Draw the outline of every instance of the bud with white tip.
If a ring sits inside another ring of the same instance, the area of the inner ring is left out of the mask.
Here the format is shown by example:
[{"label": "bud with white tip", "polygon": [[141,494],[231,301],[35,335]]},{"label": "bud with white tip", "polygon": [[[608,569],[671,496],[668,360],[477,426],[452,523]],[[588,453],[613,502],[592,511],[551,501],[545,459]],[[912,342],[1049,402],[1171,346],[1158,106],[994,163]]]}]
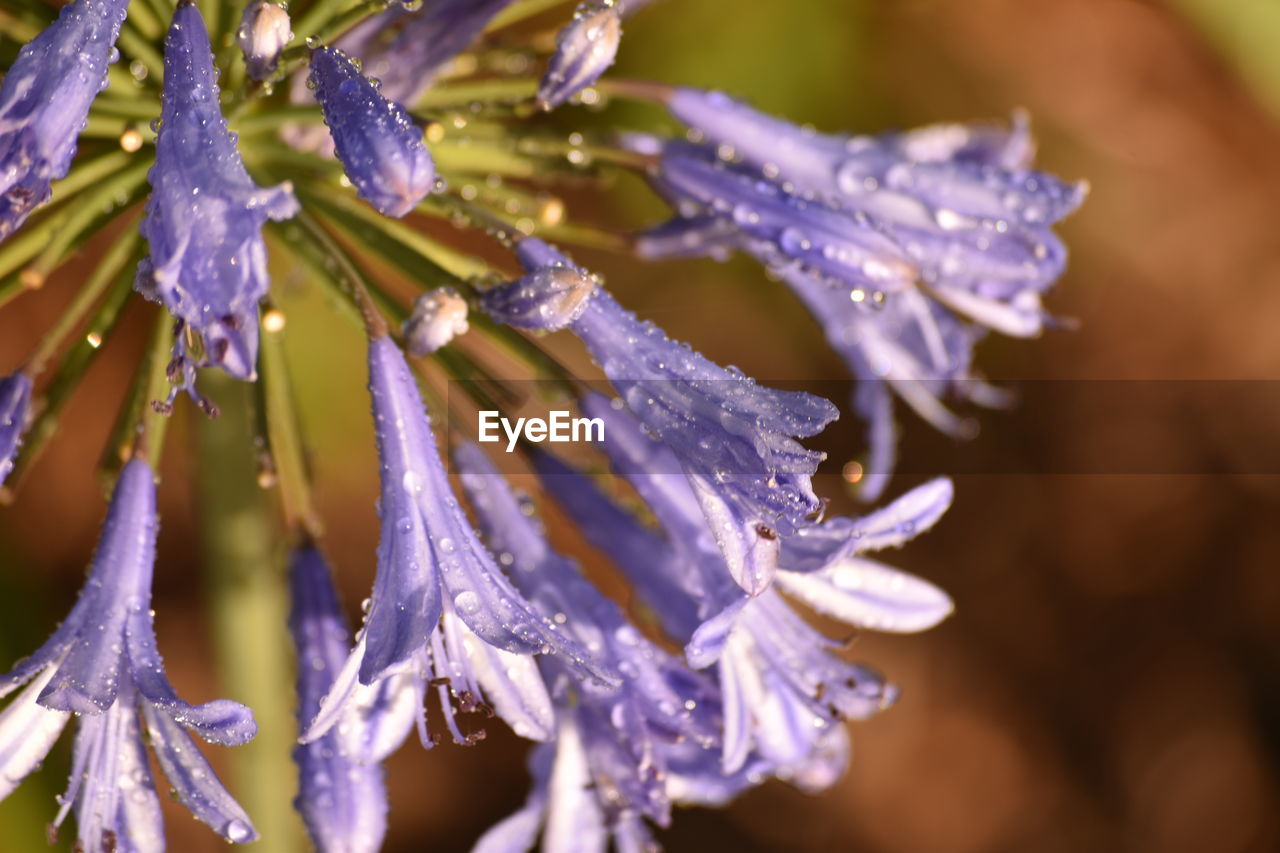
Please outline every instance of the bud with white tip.
[{"label": "bud with white tip", "polygon": [[607,1],[585,3],[578,8],[573,19],[560,33],[556,51],[539,86],[537,101],[545,110],[550,110],[566,102],[573,96],[594,83],[597,79],[615,60],[621,36],[621,15],[615,3]]},{"label": "bud with white tip", "polygon": [[452,287],[440,287],[419,296],[415,301],[412,314],[405,322],[403,328],[408,350],[415,356],[424,356],[435,352],[447,344],[456,336],[469,331],[467,302]]},{"label": "bud with white tip", "polygon": [[564,328],[581,316],[600,283],[597,277],[572,263],[560,253],[540,240],[529,238],[518,244],[517,253],[526,271],[524,276],[485,291],[482,297],[483,307],[495,320],[511,326],[534,331],[555,331]]},{"label": "bud with white tip", "polygon": [[249,76],[256,81],[264,81],[275,73],[279,57],[293,37],[289,16],[284,7],[265,0],[255,0],[246,7],[237,32],[237,42],[243,52]]}]

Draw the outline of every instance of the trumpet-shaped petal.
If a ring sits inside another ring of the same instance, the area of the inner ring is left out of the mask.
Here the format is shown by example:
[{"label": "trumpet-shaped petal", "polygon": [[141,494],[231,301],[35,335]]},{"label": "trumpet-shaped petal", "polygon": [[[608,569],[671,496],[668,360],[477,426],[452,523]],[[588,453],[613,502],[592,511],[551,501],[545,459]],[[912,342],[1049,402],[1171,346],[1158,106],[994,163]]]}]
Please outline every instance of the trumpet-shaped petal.
[{"label": "trumpet-shaped petal", "polygon": [[437,185],[434,163],[422,139],[422,132],[411,120],[404,108],[384,96],[374,82],[364,77],[354,62],[337,48],[321,48],[312,52],[310,80],[334,141],[336,153],[348,177],[360,195],[382,214],[392,217],[404,217]]},{"label": "trumpet-shaped petal", "polygon": [[183,728],[192,730],[210,742],[231,745],[247,742],[257,731],[250,711],[239,704],[221,699],[193,707],[176,697],[156,650],[150,597],[157,528],[153,473],[145,461],[135,458],[121,470],[100,541],[80,596],[66,620],[40,649],[0,680],[0,697],[29,681],[29,685],[0,716],[0,798],[43,758],[73,711],[78,715],[71,782],[54,823],[58,825],[74,806],[79,842],[87,849],[111,849],[118,842],[131,844],[126,849],[147,851],[163,849],[159,804],[143,750],[138,713],[145,720],[150,741],[176,795],[196,816],[230,841],[243,842],[256,838],[250,819],[222,786]]},{"label": "trumpet-shaped petal", "polygon": [[[692,483],[734,578],[752,594],[767,587],[776,561],[776,537],[801,528],[820,506],[810,480],[824,454],[802,447],[796,439],[814,435],[837,417],[837,409],[826,400],[809,394],[768,389],[736,370],[722,368],[622,308],[608,292],[598,287],[569,327],[580,338],[646,429],[670,447]],[[520,247],[531,288],[556,276],[587,275],[557,251],[538,240],[526,239]]]},{"label": "trumpet-shaped petal", "polygon": [[[373,853],[380,848],[386,829],[387,802],[383,770],[376,757],[347,755],[335,731],[319,739],[294,748],[293,756],[299,770],[299,791],[295,804],[317,849],[329,853]],[[295,553],[291,562],[290,583],[293,598],[289,625],[298,653],[298,720],[303,727],[320,711],[321,702],[347,655],[350,635],[324,559],[314,547],[306,547]],[[365,720],[355,713],[346,726],[365,726]]]},{"label": "trumpet-shaped petal", "polygon": [[[150,256],[140,265],[136,288],[149,298],[163,303],[181,323],[191,328],[204,342],[204,364],[219,366],[238,379],[255,378],[258,335],[257,305],[268,289],[267,259],[261,229],[267,219],[288,219],[299,207],[287,183],[267,190],[256,185],[246,171],[220,109],[213,56],[205,26],[195,5],[184,1],[176,9],[165,43],[165,77],[155,163],[149,175],[152,191],[140,230],[149,242]],[[180,385],[190,388],[194,378],[193,365],[186,363],[184,336],[179,333],[175,373]]]},{"label": "trumpet-shaped petal", "polygon": [[26,424],[31,392],[31,379],[24,373],[20,371],[0,379],[0,486],[3,486],[5,480],[12,469]]},{"label": "trumpet-shaped petal", "polygon": [[33,210],[51,197],[51,182],[66,176],[75,153],[77,138],[86,121],[93,99],[106,86],[108,66],[116,57],[114,45],[125,17],[128,0],[78,0],[63,7],[57,20],[21,50],[0,84],[0,242],[21,226]]},{"label": "trumpet-shaped petal", "polygon": [[455,698],[461,711],[492,708],[528,737],[541,734],[545,691],[528,656],[554,654],[578,675],[616,684],[616,676],[520,595],[504,575],[467,520],[449,484],[417,386],[401,351],[389,338],[379,337],[369,343],[370,390],[382,472],[380,510],[382,529],[376,577],[367,617],[358,641],[319,714],[303,737],[308,741],[320,737],[336,723],[359,684],[370,685],[407,672],[409,688],[423,694],[429,683],[437,687],[446,710],[446,722],[456,741],[475,742],[456,726],[452,705]]},{"label": "trumpet-shaped petal", "polygon": [[941,125],[880,137],[830,136],[795,127],[716,93],[679,88],[668,103],[674,114],[701,132],[713,144],[730,147],[735,157],[804,193],[828,199],[849,212],[867,214],[893,234],[936,297],[982,323],[1009,334],[1023,336],[1037,333],[1042,325],[1037,296],[1062,274],[1066,251],[1047,228],[1080,206],[1086,188],[1028,168],[1034,149],[1024,117],[1019,116],[1010,132],[986,125]]},{"label": "trumpet-shaped petal", "polygon": [[815,276],[842,282],[869,293],[897,292],[910,286],[919,274],[906,251],[878,221],[866,215],[849,214],[822,197],[797,195],[742,164],[726,162],[714,147],[672,141],[663,146],[658,180],[663,191],[675,200],[685,215],[712,214],[733,223],[734,230],[757,246],[762,260],[776,264],[794,261]]},{"label": "trumpet-shaped petal", "polygon": [[[549,786],[531,797],[544,819],[536,822],[523,810],[505,830],[525,839],[545,822],[545,846],[550,850],[570,839],[615,837],[620,846],[637,833],[644,834],[643,817],[666,826],[671,803],[665,788],[665,750],[670,743],[687,740],[706,748],[716,743],[720,720],[719,696],[712,683],[645,638],[614,603],[603,596],[571,562],[551,550],[521,499],[517,497],[475,444],[459,446],[455,456],[461,479],[488,542],[509,562],[515,583],[536,605],[624,676],[620,687],[601,690],[589,684],[558,690],[556,708],[559,730]],[[555,779],[570,777],[578,782],[557,786]],[[557,673],[549,673],[558,684],[567,682]]]},{"label": "trumpet-shaped petal", "polygon": [[558,37],[557,48],[540,83],[536,99],[545,110],[553,109],[594,83],[615,60],[621,37],[621,11],[613,0],[582,3],[576,10],[572,21],[562,29]]},{"label": "trumpet-shaped petal", "polygon": [[656,184],[680,210],[681,218],[639,239],[636,247],[643,256],[724,255],[734,248],[752,254],[792,287],[813,313],[860,383],[852,405],[868,423],[868,475],[859,487],[867,500],[879,496],[892,469],[897,446],[890,389],[935,426],[955,434],[967,431],[968,424],[947,411],[940,399],[948,392],[983,403],[997,402],[999,396],[972,377],[972,350],[986,328],[1021,338],[1038,334],[1047,321],[1040,298],[1065,269],[1066,250],[1050,227],[1081,204],[1086,188],[1031,169],[1034,147],[1024,115],[1017,114],[1011,129],[986,124],[942,125],[875,137],[820,134],[757,111],[722,94],[681,87],[666,99],[671,112],[697,132],[705,144],[667,143],[637,137],[632,146],[661,156]]}]

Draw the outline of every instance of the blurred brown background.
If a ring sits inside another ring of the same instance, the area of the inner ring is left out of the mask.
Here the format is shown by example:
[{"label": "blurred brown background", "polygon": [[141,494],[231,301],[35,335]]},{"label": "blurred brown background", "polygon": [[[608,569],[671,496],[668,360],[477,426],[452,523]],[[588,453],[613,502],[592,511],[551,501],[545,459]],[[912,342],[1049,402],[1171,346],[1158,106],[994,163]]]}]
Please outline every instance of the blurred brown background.
[{"label": "blurred brown background", "polygon": [[[723,812],[683,811],[664,837],[669,849],[927,851],[1248,851],[1280,848],[1280,478],[1191,474],[1175,476],[964,476],[957,481],[957,503],[938,528],[890,560],[941,585],[956,598],[957,614],[937,630],[915,637],[864,636],[854,653],[894,677],[905,694],[897,708],[855,728],[854,766],[842,784],[819,798],[769,784]],[[665,0],[629,22],[617,74],[722,88],[751,98],[758,106],[825,130],[873,131],[943,120],[1002,117],[1021,105],[1034,117],[1043,168],[1092,183],[1090,200],[1062,229],[1074,259],[1048,306],[1082,325],[1035,341],[988,340],[978,360],[993,378],[1114,379],[1280,379],[1280,127],[1280,12],[1271,0]],[[29,653],[65,612],[95,538],[103,506],[91,473],[150,315],[134,309],[132,340],[114,340],[68,412],[67,425],[14,505],[0,513],[0,659]],[[625,302],[715,359],[766,380],[845,376],[802,309],[749,262],[693,263],[653,270],[610,255],[583,253]],[[347,325],[317,317],[310,340],[293,344],[334,560],[349,604],[368,594],[376,539],[374,462],[362,386],[361,341]],[[392,824],[387,850],[461,850],[524,798],[523,745],[494,726],[482,746],[424,751],[411,742],[391,760]],[[164,466],[164,519],[156,597],[160,643],[180,692],[195,701],[221,696],[201,581],[188,418],[181,414]],[[66,768],[66,743],[43,772],[0,806],[2,849],[38,849]],[[985,415],[1051,455],[1087,450],[1100,431],[1065,402]],[[75,284],[63,279],[0,313],[0,367],[20,361]],[[1231,450],[1224,435],[1154,412],[1152,437],[1176,456]],[[222,850],[223,844],[174,807],[169,816],[172,850]],[[213,755],[234,788],[254,764]],[[843,511],[857,509],[834,477],[819,486]]]}]

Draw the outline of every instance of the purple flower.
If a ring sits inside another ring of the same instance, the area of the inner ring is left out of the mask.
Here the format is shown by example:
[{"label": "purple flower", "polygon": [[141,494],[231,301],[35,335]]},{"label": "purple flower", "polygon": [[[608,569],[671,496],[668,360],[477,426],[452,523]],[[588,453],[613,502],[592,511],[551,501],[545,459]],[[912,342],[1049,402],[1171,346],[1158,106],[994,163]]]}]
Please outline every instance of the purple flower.
[{"label": "purple flower", "polygon": [[[721,368],[685,345],[671,340],[657,327],[624,310],[605,289],[598,288],[570,325],[646,429],[670,447],[693,487],[734,579],[752,594],[767,587],[776,561],[776,539],[809,524],[806,517],[821,508],[810,481],[824,454],[803,448],[795,438],[813,436],[838,415],[830,402],[810,394],[778,391],[761,386],[737,370]],[[581,271],[557,251],[535,239],[522,240],[520,257],[529,273],[516,288],[522,300],[537,302],[536,288],[551,288],[560,276]]]},{"label": "purple flower", "polygon": [[519,328],[538,331],[554,331],[564,328],[580,317],[599,284],[597,277],[571,264],[558,252],[535,238],[521,241],[516,247],[517,255],[528,273],[523,277],[488,289],[482,295],[482,303],[486,311],[496,320]]},{"label": "purple flower", "polygon": [[284,7],[268,0],[254,0],[245,7],[236,36],[237,42],[243,53],[249,77],[257,81],[263,81],[275,74],[280,54],[293,38],[289,16]]},{"label": "purple flower", "polygon": [[[165,43],[165,78],[155,164],[149,175],[152,189],[141,230],[150,246],[150,257],[140,265],[135,287],[147,297],[163,303],[182,325],[189,326],[204,342],[204,364],[219,366],[238,379],[255,378],[258,333],[257,304],[268,290],[267,258],[260,228],[268,218],[279,220],[293,216],[299,207],[287,183],[267,190],[256,185],[246,171],[220,111],[213,56],[204,23],[195,4],[183,1],[176,10]],[[193,366],[186,357],[186,336],[180,331],[176,348],[178,359],[173,371],[180,384],[189,389],[194,381]]]},{"label": "purple flower", "polygon": [[[370,391],[382,470],[380,509],[382,530],[375,583],[364,627],[319,716],[304,736],[308,741],[325,734],[356,695],[357,684],[373,685],[392,677],[403,678],[421,698],[428,686],[435,686],[445,711],[445,722],[455,740],[470,744],[477,736],[464,735],[456,723],[453,699],[462,710],[490,710],[508,722],[518,734],[536,739],[550,737],[551,706],[532,655],[556,654],[580,675],[612,684],[617,678],[520,595],[503,574],[466,519],[451,489],[418,390],[402,353],[389,338],[383,337],[370,341]],[[431,742],[420,719],[424,744]]]},{"label": "purple flower", "polygon": [[116,59],[115,42],[126,13],[127,0],[78,0],[63,7],[57,20],[23,48],[0,84],[0,242],[20,226],[33,210],[51,197],[51,182],[66,176],[76,150],[77,137],[86,122],[91,103],[107,81],[108,65]]},{"label": "purple flower", "polygon": [[[740,164],[725,161],[713,147],[676,141],[663,144],[657,180],[660,188],[677,206],[685,220],[692,219],[700,232],[705,226],[705,215],[731,224],[740,248],[748,249],[763,262],[776,265],[796,262],[813,275],[872,293],[893,293],[910,287],[918,275],[916,267],[886,229],[872,217],[847,213],[823,197],[803,197],[763,177],[759,171]],[[641,251],[654,256],[653,246],[641,242]]]},{"label": "purple flower", "polygon": [[[295,804],[317,849],[339,853],[374,853],[380,848],[386,829],[387,803],[383,771],[377,756],[369,754],[353,756],[346,753],[337,732],[332,731],[317,740],[295,747],[293,755],[299,769],[299,792]],[[289,624],[298,653],[298,720],[303,727],[320,711],[321,701],[348,654],[350,634],[324,559],[314,546],[307,546],[293,554],[290,576],[293,601]],[[362,726],[363,720],[354,714],[349,726]]]},{"label": "purple flower", "polygon": [[[687,485],[669,475],[673,460],[668,449],[644,435],[635,420],[593,397],[583,401],[583,410],[605,419],[606,451],[615,469],[634,486],[667,532],[666,542],[645,550],[610,548],[609,540],[637,544],[636,538],[619,535],[616,528],[637,523],[624,517],[583,478],[539,456],[535,462],[547,486],[598,547],[606,548],[656,611],[686,613],[680,623],[665,619],[669,631],[685,644],[686,657],[695,669],[715,665],[724,703],[723,771],[732,774],[762,759],[773,773],[810,788],[837,777],[844,760],[836,721],[868,717],[892,702],[897,691],[872,670],[832,655],[830,642],[800,619],[773,588],[749,598],[723,581],[722,559],[701,528],[697,500]],[[883,510],[861,519],[834,519],[781,538],[777,584],[821,612],[858,627],[896,631],[924,630],[944,618],[951,610],[950,600],[932,585],[862,557],[863,553],[899,545],[933,524],[951,502],[951,483],[941,479],[921,487]],[[696,617],[689,619],[689,603],[673,606],[682,596],[696,606]]]},{"label": "purple flower", "polygon": [[550,110],[561,105],[590,85],[614,62],[621,38],[621,12],[613,0],[593,0],[580,5],[575,11],[572,21],[562,29],[558,37],[557,47],[538,89],[537,100],[543,109]]},{"label": "purple flower", "polygon": [[[544,612],[548,612],[587,648],[625,677],[621,687],[601,687],[588,682],[579,686],[555,659],[543,664],[551,682],[563,685],[555,691],[558,730],[551,770],[514,820],[528,829],[527,838],[536,836],[538,823],[519,816],[535,807],[546,827],[546,848],[556,848],[557,828],[568,819],[576,828],[576,837],[606,838],[612,832],[623,850],[627,836],[648,837],[642,817],[664,826],[669,823],[670,801],[665,788],[665,752],[670,743],[690,740],[704,750],[716,742],[719,725],[719,696],[713,685],[644,637],[612,602],[599,593],[571,562],[552,551],[523,503],[474,444],[460,446],[454,456],[465,488],[485,537],[509,568],[516,585]],[[551,780],[568,776],[583,781],[571,790],[552,784]],[[511,822],[496,828],[499,835],[512,831]]]},{"label": "purple flower", "polygon": [[1038,334],[1044,321],[1038,296],[1059,277],[1065,265],[1065,250],[1048,227],[1077,208],[1087,192],[1084,184],[1070,184],[1028,167],[1034,150],[1023,118],[1006,134],[987,126],[940,125],[881,137],[854,137],[817,134],[763,114],[719,94],[678,88],[667,103],[674,114],[726,152],[801,195],[824,199],[851,213],[869,216],[891,233],[919,271],[920,281],[936,299],[992,328],[1018,337]]},{"label": "purple flower", "polygon": [[383,96],[373,82],[363,76],[346,54],[334,48],[321,48],[311,53],[309,78],[335,144],[336,153],[348,177],[361,196],[382,214],[392,217],[404,217],[436,186],[435,168],[429,152],[422,142],[422,132],[411,120],[404,108]]},{"label": "purple flower", "polygon": [[24,372],[18,371],[0,380],[0,486],[3,486],[5,480],[12,469],[26,424],[31,392],[31,380]]},{"label": "purple flower", "polygon": [[680,210],[680,218],[638,239],[638,253],[649,258],[695,255],[723,256],[735,248],[749,253],[768,266],[802,298],[859,381],[852,406],[868,422],[868,475],[860,487],[868,500],[880,495],[897,455],[891,389],[936,427],[959,436],[972,426],[948,411],[940,400],[949,393],[984,404],[1002,404],[1002,395],[977,380],[971,369],[972,350],[986,327],[1019,337],[1038,334],[1045,322],[1040,295],[1061,275],[1067,254],[1049,226],[1078,207],[1086,188],[1029,169],[1034,150],[1024,119],[1018,116],[1011,131],[989,125],[941,125],[876,138],[821,135],[758,112],[719,93],[676,88],[667,101],[672,112],[694,129],[705,144],[633,142],[662,156],[657,185]]},{"label": "purple flower", "polygon": [[66,620],[43,646],[0,679],[0,697],[31,682],[0,715],[0,798],[5,796],[42,761],[73,712],[79,719],[70,785],[54,822],[56,826],[75,807],[79,843],[89,850],[110,849],[119,841],[131,842],[131,849],[156,849],[162,842],[160,807],[143,749],[137,714],[145,723],[152,748],[176,796],[196,816],[229,841],[246,842],[257,838],[246,814],[221,785],[183,727],[216,744],[242,745],[257,734],[251,711],[235,702],[219,699],[194,707],[178,698],[168,680],[156,648],[150,597],[157,528],[153,473],[146,462],[135,457],[121,472],[86,583]]},{"label": "purple flower", "polygon": [[476,40],[493,18],[511,4],[514,0],[433,0],[420,10],[410,12],[394,9],[384,14],[386,30],[399,26],[396,36],[388,47],[362,54],[368,73],[383,81],[383,95],[398,102],[413,105],[429,87],[441,69]]}]

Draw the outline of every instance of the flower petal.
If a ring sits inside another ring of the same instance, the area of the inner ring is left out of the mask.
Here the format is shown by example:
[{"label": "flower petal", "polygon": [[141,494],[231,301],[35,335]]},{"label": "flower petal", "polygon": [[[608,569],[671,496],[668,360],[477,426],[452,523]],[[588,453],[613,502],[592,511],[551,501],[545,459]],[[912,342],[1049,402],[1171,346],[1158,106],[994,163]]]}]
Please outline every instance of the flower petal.
[{"label": "flower petal", "polygon": [[153,750],[168,780],[182,803],[193,815],[229,841],[242,844],[254,840],[258,837],[245,811],[225,789],[191,739],[167,714],[154,708],[144,701],[142,707]]},{"label": "flower petal", "polygon": [[39,766],[56,741],[70,716],[69,712],[46,709],[35,700],[54,673],[54,669],[50,667],[20,693],[0,715],[0,801],[8,796],[29,773]]},{"label": "flower petal", "polygon": [[809,573],[779,572],[777,582],[779,588],[821,613],[853,626],[884,632],[911,633],[929,629],[945,619],[953,610],[951,599],[939,588],[928,582],[880,563],[863,558],[849,557],[818,571]]}]

